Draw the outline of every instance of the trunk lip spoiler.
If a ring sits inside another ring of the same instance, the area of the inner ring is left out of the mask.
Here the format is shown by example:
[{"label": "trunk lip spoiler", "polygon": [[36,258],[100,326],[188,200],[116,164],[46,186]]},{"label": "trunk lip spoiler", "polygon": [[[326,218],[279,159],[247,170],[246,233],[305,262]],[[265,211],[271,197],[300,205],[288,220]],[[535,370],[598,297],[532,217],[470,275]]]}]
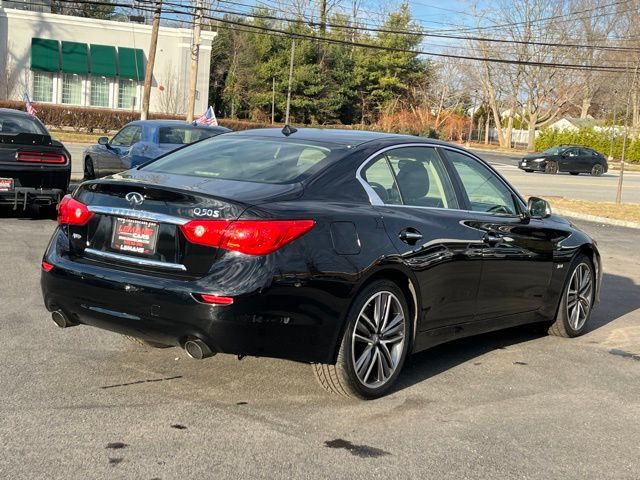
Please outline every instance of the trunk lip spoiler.
[{"label": "trunk lip spoiler", "polygon": [[180,226],[186,224],[193,219],[182,218],[160,213],[141,210],[137,210],[118,207],[113,207],[94,205],[88,205],[87,207],[89,211],[96,213],[137,219],[157,222],[171,224]]}]

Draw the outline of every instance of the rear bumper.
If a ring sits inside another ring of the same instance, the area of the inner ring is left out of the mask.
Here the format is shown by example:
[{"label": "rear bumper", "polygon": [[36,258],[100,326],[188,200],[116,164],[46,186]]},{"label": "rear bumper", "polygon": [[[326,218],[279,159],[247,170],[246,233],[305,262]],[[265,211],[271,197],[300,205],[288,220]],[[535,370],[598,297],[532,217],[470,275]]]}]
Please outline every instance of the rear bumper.
[{"label": "rear bumper", "polygon": [[12,205],[14,209],[24,209],[29,205],[37,204],[40,205],[56,205],[62,197],[67,193],[66,190],[54,188],[46,189],[23,187],[15,187],[12,191],[0,191],[0,205]]},{"label": "rear bumper", "polygon": [[215,306],[198,302],[191,293],[207,293],[226,294],[200,280],[167,279],[76,262],[60,254],[55,245],[64,235],[56,232],[44,259],[55,267],[49,272],[42,271],[41,284],[45,306],[50,311],[61,309],[74,322],[173,346],[183,346],[187,340],[197,338],[205,342],[213,352],[281,358],[306,362],[331,363],[334,359],[337,338],[341,330],[342,316],[339,311],[346,303],[339,302],[327,292],[319,289],[273,284],[256,291],[234,295],[234,304],[229,306]]}]

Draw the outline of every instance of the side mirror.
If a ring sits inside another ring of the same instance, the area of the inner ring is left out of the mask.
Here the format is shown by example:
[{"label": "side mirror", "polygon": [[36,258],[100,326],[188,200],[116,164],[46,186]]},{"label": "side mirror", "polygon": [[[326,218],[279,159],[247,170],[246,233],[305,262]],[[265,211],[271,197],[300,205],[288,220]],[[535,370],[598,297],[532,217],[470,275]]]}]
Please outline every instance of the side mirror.
[{"label": "side mirror", "polygon": [[527,208],[529,215],[533,218],[545,218],[549,217],[552,213],[550,204],[545,200],[541,198],[537,197],[529,197],[527,204]]},{"label": "side mirror", "polygon": [[109,144],[109,140],[108,137],[100,137],[98,140],[98,144],[102,145],[106,145],[105,146]]}]

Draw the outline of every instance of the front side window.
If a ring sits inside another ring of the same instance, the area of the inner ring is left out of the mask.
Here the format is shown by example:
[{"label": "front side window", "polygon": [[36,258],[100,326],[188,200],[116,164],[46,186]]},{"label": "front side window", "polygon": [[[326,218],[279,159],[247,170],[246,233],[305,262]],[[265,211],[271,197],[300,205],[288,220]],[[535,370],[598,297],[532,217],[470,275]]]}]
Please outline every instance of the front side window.
[{"label": "front side window", "polygon": [[53,102],[53,82],[54,78],[52,73],[48,73],[35,71],[33,74],[33,91],[32,100],[38,102]]},{"label": "front side window", "polygon": [[466,155],[449,150],[444,150],[446,155],[459,177],[469,202],[472,211],[487,212],[508,215],[516,215],[516,208],[512,193],[506,185],[489,169],[476,160]]},{"label": "front side window", "polygon": [[141,136],[141,127],[136,125],[131,125],[125,127],[115,135],[110,143],[114,146],[120,146],[129,147],[140,140]]},{"label": "front side window", "polygon": [[109,80],[105,77],[97,77],[93,76],[91,80],[91,98],[90,102],[91,106],[102,107],[109,107]]},{"label": "front side window", "polygon": [[80,105],[82,97],[82,77],[76,74],[63,74],[62,95],[62,104]]},{"label": "front side window", "polygon": [[119,83],[118,94],[118,108],[123,108],[130,109],[135,108],[137,104],[136,99],[137,82],[129,79],[121,79]]},{"label": "front side window", "polygon": [[345,146],[302,140],[240,135],[221,135],[206,139],[189,147],[175,151],[144,167],[146,171],[231,180],[237,180],[264,183],[288,184],[300,181],[317,171],[324,166],[343,157],[349,151]]}]

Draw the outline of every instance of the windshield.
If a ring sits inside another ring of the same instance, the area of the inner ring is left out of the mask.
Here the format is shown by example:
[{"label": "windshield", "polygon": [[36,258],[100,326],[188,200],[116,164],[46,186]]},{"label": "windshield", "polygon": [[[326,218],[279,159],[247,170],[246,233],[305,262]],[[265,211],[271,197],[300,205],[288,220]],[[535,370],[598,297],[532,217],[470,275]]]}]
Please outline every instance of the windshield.
[{"label": "windshield", "polygon": [[542,152],[543,153],[549,155],[557,155],[561,153],[565,148],[566,147],[561,147],[555,146],[557,147],[553,147]]},{"label": "windshield", "polygon": [[185,127],[160,127],[158,133],[158,142],[161,144],[187,144],[217,135],[221,132],[211,129],[189,127]]},{"label": "windshield", "polygon": [[48,135],[48,133],[44,127],[37,120],[21,115],[9,115],[0,113],[0,134],[15,134],[24,133],[33,134]]},{"label": "windshield", "polygon": [[238,136],[234,135],[225,135],[211,138],[171,153],[141,168],[147,171],[212,178],[268,183],[294,183],[307,177],[343,154],[347,149],[341,146],[283,138]]}]

